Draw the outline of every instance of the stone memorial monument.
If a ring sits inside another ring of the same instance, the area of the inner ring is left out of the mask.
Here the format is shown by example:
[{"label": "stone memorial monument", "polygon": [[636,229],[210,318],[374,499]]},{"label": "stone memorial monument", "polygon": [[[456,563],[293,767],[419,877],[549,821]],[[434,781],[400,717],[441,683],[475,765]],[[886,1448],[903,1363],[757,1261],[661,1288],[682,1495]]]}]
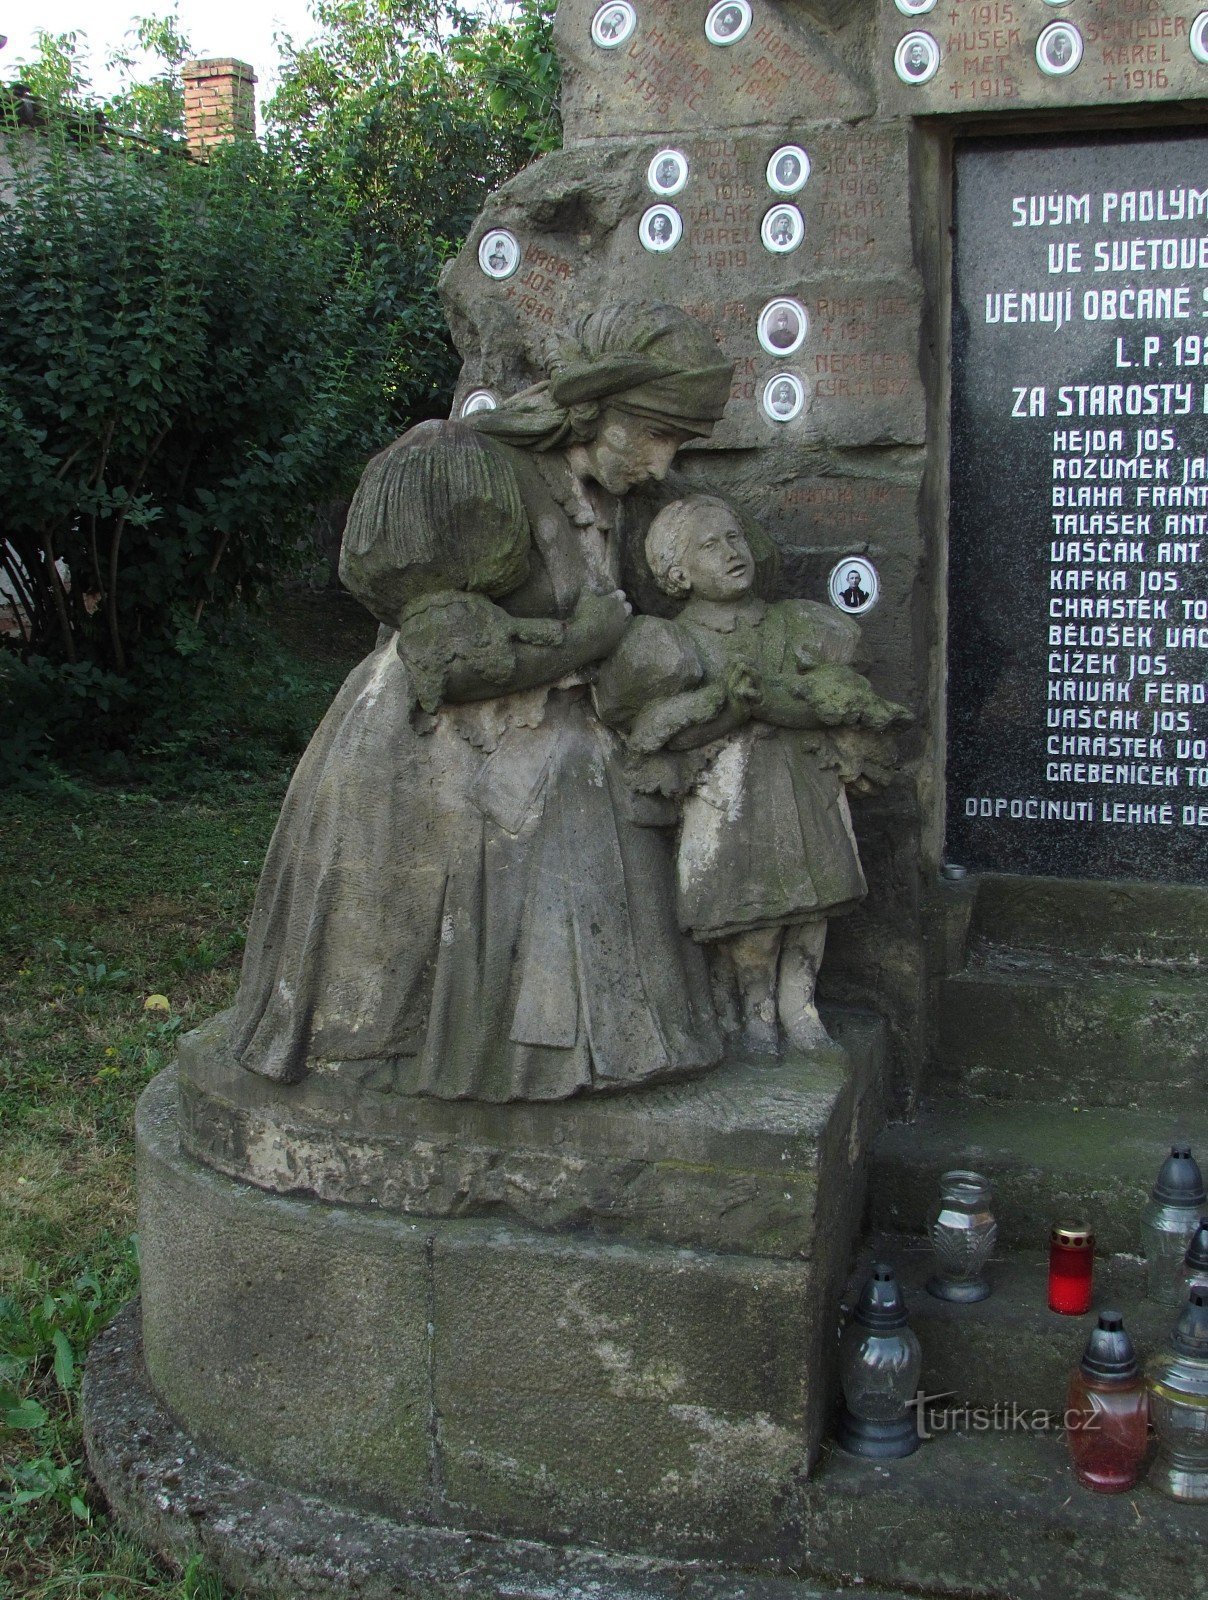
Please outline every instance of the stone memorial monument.
[{"label": "stone memorial monument", "polygon": [[[759,599],[775,579],[775,549],[715,497],[674,501],[643,530],[623,515],[632,490],[657,488],[684,443],[709,437],[729,399],[733,372],[708,327],[671,304],[601,305],[551,337],[549,376],[467,419],[421,424],[370,462],[349,513],[340,571],[382,623],[381,643],[346,682],[297,770],[260,880],[236,1007],[191,1036],[140,1109],[142,1330],[147,1375],[162,1400],[215,1448],[282,1484],[456,1527],[676,1550],[758,1551],[776,1536],[787,1486],[816,1450],[825,1418],[835,1306],[859,1216],[863,1149],[880,1090],[882,1045],[876,1019],[842,1016],[833,1044],[813,1002],[828,917],[864,896],[845,785],[887,780],[885,732],[905,716],[850,666],[859,626],[818,603]],[[663,591],[694,595],[677,621],[635,616],[620,584],[627,530]]]},{"label": "stone memorial monument", "polygon": [[[259,884],[237,1005],[190,1035],[138,1108],[142,1296],[96,1345],[84,1404],[90,1461],[118,1516],[166,1555],[200,1551],[248,1595],[756,1594],[806,1598],[824,1581],[948,1595],[1186,1594],[1203,1555],[1195,1509],[1147,1499],[1143,1543],[1130,1516],[1072,1498],[1059,1439],[949,1433],[886,1472],[828,1447],[838,1330],[866,1233],[905,1284],[931,1395],[1057,1408],[1071,1354],[1044,1309],[1041,1250],[1056,1212],[1084,1215],[1139,1342],[1159,1334],[1132,1305],[1134,1220],[1170,1137],[1208,1146],[1202,977],[1208,876],[1202,535],[1208,368],[1208,14],[1169,0],[562,0],[556,19],[566,141],[491,198],[441,288],[463,368],[450,418],[421,423],[369,463],[347,520],[340,576],[382,624],[377,647],[344,684],[297,769]],[[977,1306],[928,1299],[927,1211],[940,1173],[961,1166],[989,1174],[1004,1256]]]}]

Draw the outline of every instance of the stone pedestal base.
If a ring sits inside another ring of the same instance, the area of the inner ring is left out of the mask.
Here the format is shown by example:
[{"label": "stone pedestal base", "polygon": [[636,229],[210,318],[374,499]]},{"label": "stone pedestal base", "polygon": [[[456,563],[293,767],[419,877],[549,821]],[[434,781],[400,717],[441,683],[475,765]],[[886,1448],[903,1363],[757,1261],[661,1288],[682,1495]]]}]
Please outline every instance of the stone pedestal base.
[{"label": "stone pedestal base", "polygon": [[[567,1231],[552,1184],[548,1229],[517,1220],[517,1204],[470,1216],[432,1215],[276,1193],[215,1171],[181,1150],[177,1072],[161,1074],[139,1102],[138,1127],[144,1362],[154,1393],[191,1439],[275,1485],[392,1519],[554,1541],[587,1541],[626,1551],[739,1559],[766,1557],[779,1547],[791,1488],[812,1462],[829,1407],[838,1295],[862,1205],[866,1125],[879,1115],[880,1025],[853,1015],[839,1023],[848,1047],[776,1064],[738,1063],[697,1084],[642,1092],[609,1103],[569,1102],[548,1119],[562,1137],[542,1153],[547,1175],[564,1166],[576,1184],[576,1228]],[[494,1107],[496,1139],[516,1156],[516,1109]],[[451,1127],[475,1108],[423,1105],[417,1114],[447,1118]],[[656,1167],[671,1169],[665,1206],[654,1205]],[[541,1217],[540,1196],[527,1193],[528,1216]],[[640,1206],[621,1204],[624,1190],[643,1196]]]},{"label": "stone pedestal base", "polygon": [[[178,1568],[199,1552],[234,1592],[261,1600],[502,1600],[546,1600],[587,1595],[592,1600],[791,1600],[838,1600],[837,1591],[788,1576],[561,1545],[502,1539],[455,1529],[398,1522],[286,1490],[202,1447],[177,1426],[149,1387],[142,1358],[138,1306],[129,1307],[94,1344],[85,1381],[86,1441],[90,1463],[114,1514],[141,1541]],[[861,1587],[861,1600],[878,1600],[878,1595]]]}]

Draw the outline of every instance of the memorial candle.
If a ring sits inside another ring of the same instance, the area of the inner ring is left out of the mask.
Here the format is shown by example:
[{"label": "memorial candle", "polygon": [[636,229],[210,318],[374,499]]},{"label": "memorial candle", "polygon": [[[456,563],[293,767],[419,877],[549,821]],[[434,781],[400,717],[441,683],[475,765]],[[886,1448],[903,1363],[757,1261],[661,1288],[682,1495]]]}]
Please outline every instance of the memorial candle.
[{"label": "memorial candle", "polygon": [[1079,1363],[1070,1377],[1065,1420],[1067,1443],[1075,1472],[1082,1485],[1100,1493],[1120,1493],[1136,1484],[1148,1445],[1148,1397],[1134,1348],[1119,1312],[1102,1310]]},{"label": "memorial candle", "polygon": [[1064,1315],[1081,1315],[1090,1310],[1092,1299],[1094,1235],[1088,1226],[1076,1223],[1062,1223],[1054,1226],[1051,1232],[1048,1283],[1048,1301],[1050,1309]]}]

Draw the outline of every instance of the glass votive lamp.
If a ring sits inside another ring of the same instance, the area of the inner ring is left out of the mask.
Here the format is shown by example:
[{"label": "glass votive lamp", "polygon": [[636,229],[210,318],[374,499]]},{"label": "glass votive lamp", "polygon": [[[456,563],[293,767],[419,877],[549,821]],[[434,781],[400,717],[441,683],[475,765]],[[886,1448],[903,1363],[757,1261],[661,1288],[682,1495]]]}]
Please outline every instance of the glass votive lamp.
[{"label": "glass votive lamp", "polygon": [[970,1303],[985,1299],[992,1291],[985,1269],[997,1238],[997,1225],[990,1209],[991,1186],[982,1174],[966,1170],[954,1170],[942,1174],[938,1201],[931,1209],[929,1231],[939,1270],[927,1281],[928,1293],[943,1300]]},{"label": "glass votive lamp", "polygon": [[1191,1289],[1199,1285],[1208,1286],[1208,1217],[1201,1217],[1198,1227],[1189,1244],[1184,1260],[1184,1288],[1181,1298],[1185,1304]]},{"label": "glass votive lamp", "polygon": [[855,1309],[842,1336],[840,1348],[840,1377],[844,1400],[838,1428],[838,1442],[848,1453],[878,1459],[902,1458],[913,1453],[919,1445],[918,1418],[912,1405],[916,1402],[923,1355],[917,1338],[909,1327],[904,1299],[892,1268],[878,1263],[865,1283]]},{"label": "glass votive lamp", "polygon": [[1062,1222],[1051,1229],[1048,1280],[1048,1305],[1051,1310],[1066,1315],[1083,1315],[1091,1308],[1093,1284],[1094,1236],[1089,1226],[1075,1222]]},{"label": "glass votive lamp", "polygon": [[1191,1239],[1197,1230],[1201,1211],[1208,1199],[1201,1172],[1187,1145],[1174,1145],[1162,1166],[1142,1216],[1142,1246],[1147,1268],[1147,1294],[1149,1299],[1178,1306],[1183,1299],[1185,1255]]},{"label": "glass votive lamp", "polygon": [[1100,1493],[1123,1493],[1137,1483],[1148,1446],[1148,1393],[1132,1341],[1118,1311],[1101,1310],[1080,1362],[1070,1376],[1065,1423],[1067,1444],[1076,1476],[1085,1487]]},{"label": "glass votive lamp", "polygon": [[1154,1361],[1149,1370],[1150,1408],[1157,1441],[1157,1453],[1148,1479],[1154,1486],[1177,1500],[1208,1502],[1208,1285],[1196,1285],[1189,1293],[1187,1303],[1179,1317],[1166,1348]]}]

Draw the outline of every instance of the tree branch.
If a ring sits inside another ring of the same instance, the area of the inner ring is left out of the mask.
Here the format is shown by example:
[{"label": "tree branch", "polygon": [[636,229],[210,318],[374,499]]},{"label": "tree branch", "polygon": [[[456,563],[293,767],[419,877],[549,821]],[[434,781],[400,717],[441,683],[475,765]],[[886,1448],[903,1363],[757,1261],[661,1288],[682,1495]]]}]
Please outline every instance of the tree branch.
[{"label": "tree branch", "polygon": [[41,547],[48,569],[48,580],[54,600],[64,651],[70,664],[76,664],[77,658],[74,636],[71,627],[62,580],[58,572],[51,533],[48,527],[43,531]]},{"label": "tree branch", "polygon": [[[219,564],[230,539],[230,531],[223,531],[207,569],[207,577],[213,577],[216,573]],[[202,596],[198,601],[194,611],[193,619],[195,624],[200,622],[206,603],[206,597]]]}]

